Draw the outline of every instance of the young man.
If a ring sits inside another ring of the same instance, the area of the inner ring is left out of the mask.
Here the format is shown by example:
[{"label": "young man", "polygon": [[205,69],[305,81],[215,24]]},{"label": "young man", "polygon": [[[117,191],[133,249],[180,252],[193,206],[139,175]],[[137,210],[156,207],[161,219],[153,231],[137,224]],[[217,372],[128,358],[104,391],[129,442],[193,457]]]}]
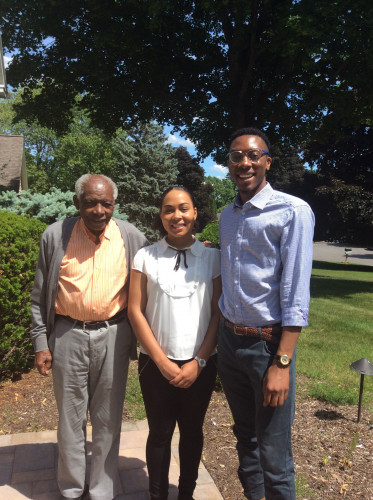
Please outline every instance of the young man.
[{"label": "young man", "polygon": [[300,199],[274,190],[266,180],[266,174],[271,165],[268,137],[256,128],[243,128],[231,135],[228,160],[230,174],[238,189],[238,194],[233,203],[221,213],[220,230],[223,292],[219,304],[223,318],[221,322],[219,334],[219,373],[235,422],[234,427],[240,464],[238,472],[246,498],[253,500],[264,499],[295,500],[294,469],[291,446],[291,427],[294,415],[295,395],[295,367],[296,345],[302,327],[308,324],[309,286],[312,263],[312,251],[314,216],[308,204]]}]

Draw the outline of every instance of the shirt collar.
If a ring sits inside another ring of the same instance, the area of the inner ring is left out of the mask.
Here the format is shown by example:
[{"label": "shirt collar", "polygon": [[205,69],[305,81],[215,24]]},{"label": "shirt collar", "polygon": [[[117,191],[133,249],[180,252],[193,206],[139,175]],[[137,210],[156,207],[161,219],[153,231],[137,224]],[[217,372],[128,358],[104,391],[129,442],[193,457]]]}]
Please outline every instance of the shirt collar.
[{"label": "shirt collar", "polygon": [[[193,255],[198,256],[202,255],[203,252],[205,248],[203,244],[196,238],[194,243],[190,246],[185,248],[185,250],[190,250]],[[170,246],[166,240],[166,235],[163,239],[158,242],[159,245],[161,250],[161,253],[164,254],[168,248],[173,248],[171,249],[178,250],[171,246]]]},{"label": "shirt collar", "polygon": [[[109,222],[106,226],[104,233],[100,235],[100,241],[101,243],[104,237],[108,240],[112,239],[111,238],[112,232],[112,225],[114,222],[111,218]],[[80,216],[79,222],[81,230],[82,230],[89,240],[90,239],[91,241],[95,241],[95,237],[88,229],[84,223],[83,219]]]},{"label": "shirt collar", "polygon": [[261,210],[263,210],[266,205],[271,197],[273,192],[273,189],[269,183],[267,182],[266,186],[261,190],[252,198],[243,204],[238,193],[233,203],[234,208],[240,208],[238,209],[247,208],[253,206]]}]

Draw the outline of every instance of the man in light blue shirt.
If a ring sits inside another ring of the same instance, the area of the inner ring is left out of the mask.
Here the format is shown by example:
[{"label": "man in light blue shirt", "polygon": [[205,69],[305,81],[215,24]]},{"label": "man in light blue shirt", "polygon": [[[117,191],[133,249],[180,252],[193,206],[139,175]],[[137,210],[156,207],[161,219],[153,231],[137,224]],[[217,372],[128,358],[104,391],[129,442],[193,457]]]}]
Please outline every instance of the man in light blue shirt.
[{"label": "man in light blue shirt", "polygon": [[294,415],[295,399],[295,368],[296,346],[302,327],[308,325],[309,289],[312,261],[312,251],[314,216],[308,204],[299,198],[274,190],[266,180],[266,173],[270,168],[269,140],[263,132],[254,128],[245,128],[236,131],[230,138],[228,161],[230,174],[238,189],[238,195],[232,204],[221,213],[220,232],[223,292],[219,304],[223,318],[220,325],[218,351],[220,376],[235,422],[234,427],[240,464],[238,472],[246,498],[253,500],[295,500],[294,469],[291,446],[291,427]]}]

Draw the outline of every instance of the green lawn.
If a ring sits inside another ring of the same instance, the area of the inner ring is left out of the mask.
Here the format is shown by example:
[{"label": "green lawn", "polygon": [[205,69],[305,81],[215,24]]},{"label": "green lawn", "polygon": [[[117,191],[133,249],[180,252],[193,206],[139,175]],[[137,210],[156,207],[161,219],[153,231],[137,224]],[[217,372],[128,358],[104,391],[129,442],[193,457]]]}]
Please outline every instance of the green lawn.
[{"label": "green lawn", "polygon": [[[360,374],[348,368],[351,363],[365,357],[373,364],[373,267],[347,264],[339,264],[314,261],[311,283],[311,297],[309,326],[303,330],[298,344],[297,363],[297,372],[306,375],[312,379],[308,391],[310,396],[339,404],[357,404],[359,396]],[[363,405],[373,411],[373,376],[365,376]]]},{"label": "green lawn", "polygon": [[[337,404],[346,404],[357,405],[359,397],[360,375],[348,367],[351,363],[365,357],[373,364],[373,267],[348,264],[342,264],[314,261],[311,283],[311,297],[309,326],[303,329],[298,345],[297,358],[297,372],[309,376],[309,383],[306,391],[302,390],[303,394]],[[137,378],[136,364],[131,363],[131,367],[127,386],[126,409],[135,418],[145,418],[145,414],[140,390]],[[365,376],[363,406],[373,411],[373,376]]]}]

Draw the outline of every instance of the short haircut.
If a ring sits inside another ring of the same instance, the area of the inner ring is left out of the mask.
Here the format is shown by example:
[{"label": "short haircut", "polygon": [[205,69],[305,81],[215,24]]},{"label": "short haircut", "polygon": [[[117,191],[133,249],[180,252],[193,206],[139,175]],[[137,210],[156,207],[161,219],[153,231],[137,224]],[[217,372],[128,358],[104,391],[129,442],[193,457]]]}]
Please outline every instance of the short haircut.
[{"label": "short haircut", "polygon": [[98,174],[84,174],[76,181],[75,186],[75,193],[79,200],[84,193],[84,188],[85,184],[89,181],[91,177],[95,176],[96,177],[100,177],[105,180],[106,180],[108,184],[112,187],[113,191],[113,197],[115,202],[118,196],[118,189],[116,185],[112,179],[104,175]]},{"label": "short haircut", "polygon": [[260,130],[254,127],[246,127],[238,129],[234,132],[233,132],[229,139],[228,144],[228,149],[230,149],[232,143],[236,138],[241,136],[244,135],[254,135],[260,137],[265,143],[269,151],[270,146],[270,142],[266,134]]}]

